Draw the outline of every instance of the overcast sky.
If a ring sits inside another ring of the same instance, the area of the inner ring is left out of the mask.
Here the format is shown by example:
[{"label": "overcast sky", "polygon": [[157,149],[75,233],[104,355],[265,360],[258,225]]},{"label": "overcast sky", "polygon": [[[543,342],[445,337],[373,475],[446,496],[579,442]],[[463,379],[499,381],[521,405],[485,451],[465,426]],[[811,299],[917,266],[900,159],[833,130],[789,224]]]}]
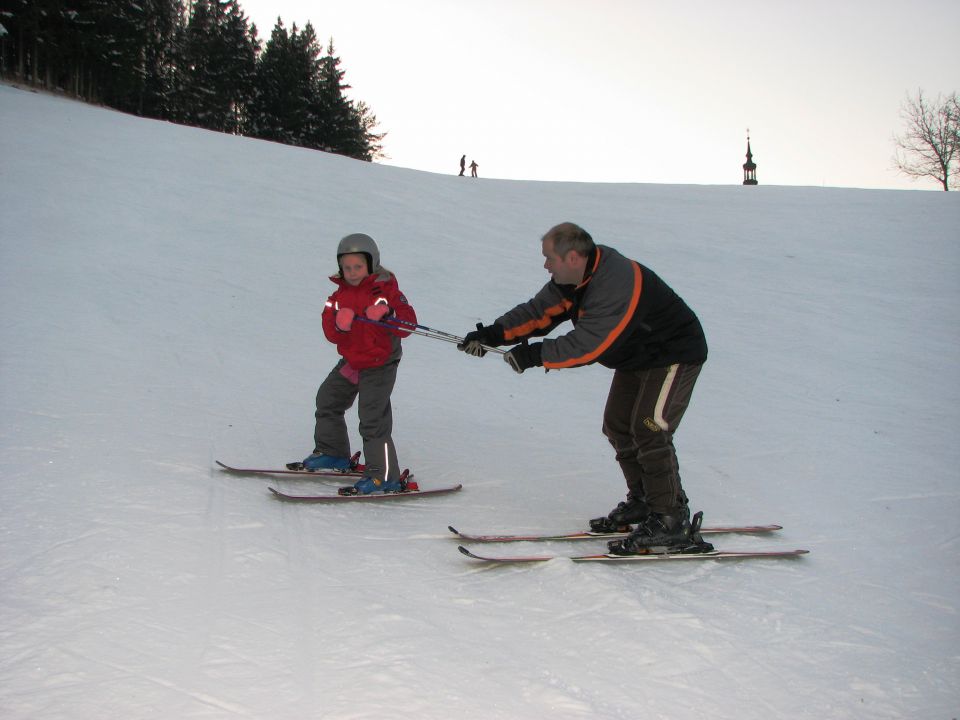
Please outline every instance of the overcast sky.
[{"label": "overcast sky", "polygon": [[930,96],[960,89],[960,56],[957,52],[960,6],[958,0],[730,0],[590,0],[367,0],[362,3],[328,3],[317,0],[240,0],[265,44],[279,16],[287,29],[311,22],[324,47],[332,36],[354,99],[368,103],[386,136],[384,164],[456,175],[461,154],[478,163],[480,177],[547,180],[713,184],[740,184],[749,127],[760,184],[939,189],[933,182],[914,182],[893,170],[893,135],[902,131],[901,104],[920,87]]}]

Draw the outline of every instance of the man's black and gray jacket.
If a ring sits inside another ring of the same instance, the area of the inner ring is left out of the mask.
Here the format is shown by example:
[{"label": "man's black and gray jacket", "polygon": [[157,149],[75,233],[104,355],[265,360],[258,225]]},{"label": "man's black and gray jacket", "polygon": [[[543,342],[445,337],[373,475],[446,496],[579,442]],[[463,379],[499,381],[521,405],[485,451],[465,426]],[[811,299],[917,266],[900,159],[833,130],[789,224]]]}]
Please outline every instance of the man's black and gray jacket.
[{"label": "man's black and gray jacket", "polygon": [[547,335],[562,322],[570,320],[574,327],[570,332],[554,339],[544,339],[541,350],[542,365],[548,369],[569,368],[597,362],[607,367],[631,371],[681,364],[702,364],[707,358],[707,346],[701,325],[697,317],[682,299],[652,270],[608,247],[598,245],[590,255],[583,281],[577,286],[548,283],[529,301],[519,305],[496,320],[494,324],[500,326],[506,343],[517,343],[527,338]]}]

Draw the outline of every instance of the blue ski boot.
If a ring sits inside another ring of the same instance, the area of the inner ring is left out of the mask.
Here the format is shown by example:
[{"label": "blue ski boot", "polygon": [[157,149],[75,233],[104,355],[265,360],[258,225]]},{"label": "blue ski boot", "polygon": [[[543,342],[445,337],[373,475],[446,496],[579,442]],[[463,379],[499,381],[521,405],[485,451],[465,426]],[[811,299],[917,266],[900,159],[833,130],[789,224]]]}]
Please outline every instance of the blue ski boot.
[{"label": "blue ski boot", "polygon": [[357,494],[367,495],[376,492],[382,492],[387,493],[398,492],[403,489],[401,481],[398,479],[391,481],[385,481],[375,477],[369,476],[360,480],[353,486]]},{"label": "blue ski boot", "polygon": [[349,471],[352,465],[350,457],[341,457],[317,453],[313,453],[302,461],[303,469],[310,471],[331,470],[345,472]]}]

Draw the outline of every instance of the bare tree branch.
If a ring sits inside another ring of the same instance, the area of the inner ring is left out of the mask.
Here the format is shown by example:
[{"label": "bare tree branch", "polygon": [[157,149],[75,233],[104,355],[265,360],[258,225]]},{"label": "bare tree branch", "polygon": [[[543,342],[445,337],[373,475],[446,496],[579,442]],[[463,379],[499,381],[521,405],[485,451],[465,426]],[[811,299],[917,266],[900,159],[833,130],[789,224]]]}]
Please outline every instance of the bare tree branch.
[{"label": "bare tree branch", "polygon": [[960,99],[955,91],[943,99],[939,94],[933,102],[925,98],[922,90],[918,90],[916,97],[908,97],[901,109],[901,116],[906,124],[906,132],[893,138],[897,148],[894,161],[899,171],[913,178],[930,178],[940,183],[945,191],[949,190],[949,180],[960,173]]}]

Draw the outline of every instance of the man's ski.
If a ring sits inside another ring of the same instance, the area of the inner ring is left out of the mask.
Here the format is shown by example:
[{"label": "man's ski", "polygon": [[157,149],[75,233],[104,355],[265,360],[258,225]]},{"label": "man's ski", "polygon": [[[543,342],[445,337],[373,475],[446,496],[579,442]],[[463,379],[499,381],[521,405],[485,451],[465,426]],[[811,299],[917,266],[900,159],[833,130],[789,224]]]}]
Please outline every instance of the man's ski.
[{"label": "man's ski", "polygon": [[544,555],[516,556],[485,556],[476,554],[461,545],[457,547],[461,553],[469,558],[490,563],[507,564],[538,563],[563,558],[576,562],[615,562],[619,563],[668,561],[677,560],[761,559],[791,558],[807,554],[809,550],[735,551],[714,550],[700,553],[653,553],[633,555],[599,554],[576,556]]},{"label": "man's ski", "polygon": [[[558,534],[506,535],[475,535],[461,532],[449,525],[448,530],[460,539],[471,542],[490,543],[501,542],[536,541],[564,541],[598,539],[615,539],[628,537],[629,532],[602,533],[590,531],[584,531]],[[749,526],[717,526],[700,528],[701,534],[750,534],[774,532],[783,528],[779,525],[753,525]]]},{"label": "man's ski", "polygon": [[272,487],[267,488],[278,499],[290,502],[315,503],[350,501],[378,501],[446,494],[456,492],[462,489],[462,483],[453,486],[429,489],[410,489],[398,492],[374,493],[365,495],[357,494],[292,495],[280,491]]}]

